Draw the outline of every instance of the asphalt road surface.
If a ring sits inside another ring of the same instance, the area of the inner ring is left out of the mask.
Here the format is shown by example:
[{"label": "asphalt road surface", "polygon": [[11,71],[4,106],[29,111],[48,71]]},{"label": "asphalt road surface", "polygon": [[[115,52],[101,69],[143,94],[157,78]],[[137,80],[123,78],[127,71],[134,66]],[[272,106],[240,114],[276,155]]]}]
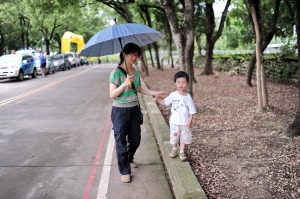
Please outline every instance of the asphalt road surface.
[{"label": "asphalt road surface", "polygon": [[[115,68],[117,64],[95,64],[74,68],[66,71],[62,71],[43,77],[39,76],[33,80],[30,76],[21,82],[14,80],[0,80],[0,199],[131,199],[135,198],[144,199],[173,199],[173,197],[158,150],[151,126],[144,111],[144,123],[141,127],[142,135],[141,144],[135,155],[135,159],[139,164],[138,168],[133,168],[131,176],[133,180],[129,183],[123,183],[120,178],[115,151],[115,146],[110,118],[112,101],[109,97],[109,85],[108,78],[111,71]],[[141,107],[146,110],[144,101],[140,99]]]},{"label": "asphalt road surface", "polygon": [[0,80],[0,199],[12,199],[71,198],[88,198],[97,195],[98,187],[101,173],[98,165],[104,161],[103,150],[106,150],[109,137],[108,135],[111,130],[110,115],[112,101],[108,96],[109,86],[108,77],[114,65],[94,65],[84,66],[65,71],[61,71],[44,77],[39,76],[35,79],[27,78],[22,82],[14,80]]}]

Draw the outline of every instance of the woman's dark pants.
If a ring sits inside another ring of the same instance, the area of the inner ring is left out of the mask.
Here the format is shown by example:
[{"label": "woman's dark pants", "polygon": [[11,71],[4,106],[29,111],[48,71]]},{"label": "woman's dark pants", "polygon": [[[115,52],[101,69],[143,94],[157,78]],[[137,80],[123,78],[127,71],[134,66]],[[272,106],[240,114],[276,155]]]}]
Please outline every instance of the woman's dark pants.
[{"label": "woman's dark pants", "polygon": [[119,170],[122,175],[131,174],[131,170],[130,163],[133,161],[135,153],[140,144],[141,137],[140,118],[140,111],[138,106],[132,107],[128,107],[122,108],[113,106],[112,109],[111,118],[113,126],[114,134],[116,145],[116,151],[118,162]]}]

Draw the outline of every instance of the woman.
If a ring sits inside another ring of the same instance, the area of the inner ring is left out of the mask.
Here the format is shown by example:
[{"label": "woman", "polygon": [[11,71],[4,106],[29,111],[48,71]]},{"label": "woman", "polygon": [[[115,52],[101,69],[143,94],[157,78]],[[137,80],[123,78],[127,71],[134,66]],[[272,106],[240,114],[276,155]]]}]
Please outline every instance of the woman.
[{"label": "woman", "polygon": [[[135,44],[129,43],[124,46],[123,50],[120,54],[120,59],[119,66],[112,71],[109,78],[110,84],[110,96],[113,100],[113,105],[111,114],[111,118],[113,125],[114,135],[116,143],[116,151],[118,162],[118,166],[121,176],[121,180],[124,182],[130,182],[131,167],[136,168],[137,164],[134,160],[134,155],[140,144],[141,134],[140,122],[141,118],[138,99],[133,89],[134,88],[142,94],[164,97],[168,94],[162,91],[158,92],[146,89],[141,87],[139,71],[133,67],[137,60],[141,54],[141,49]],[[125,70],[129,75],[126,76],[119,67]]]}]

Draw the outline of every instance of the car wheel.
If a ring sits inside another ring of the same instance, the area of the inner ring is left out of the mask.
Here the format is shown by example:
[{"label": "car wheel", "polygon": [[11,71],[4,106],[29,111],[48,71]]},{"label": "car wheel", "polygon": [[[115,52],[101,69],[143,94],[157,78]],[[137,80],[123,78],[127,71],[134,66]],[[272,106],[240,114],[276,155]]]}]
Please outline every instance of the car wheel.
[{"label": "car wheel", "polygon": [[37,76],[37,74],[36,69],[33,69],[33,73],[31,74],[32,78],[36,78]]},{"label": "car wheel", "polygon": [[23,81],[24,79],[24,75],[22,69],[21,71],[20,69],[19,74],[17,78],[18,81]]}]

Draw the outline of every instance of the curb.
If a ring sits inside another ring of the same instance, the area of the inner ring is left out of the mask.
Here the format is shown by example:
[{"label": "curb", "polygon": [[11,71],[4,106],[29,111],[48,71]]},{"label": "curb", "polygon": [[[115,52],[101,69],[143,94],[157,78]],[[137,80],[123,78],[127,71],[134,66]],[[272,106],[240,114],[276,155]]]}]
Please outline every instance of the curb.
[{"label": "curb", "polygon": [[[192,170],[188,162],[181,162],[178,157],[173,159],[169,157],[170,151],[172,146],[169,142],[169,127],[166,122],[161,113],[156,103],[152,101],[152,96],[140,95],[139,99],[143,99],[146,107],[147,112],[143,112],[148,115],[150,123],[153,129],[161,155],[167,171],[168,176],[170,179],[171,185],[176,199],[207,199],[206,195],[197,179]],[[141,84],[143,88],[148,88],[144,81],[141,76]]]}]

